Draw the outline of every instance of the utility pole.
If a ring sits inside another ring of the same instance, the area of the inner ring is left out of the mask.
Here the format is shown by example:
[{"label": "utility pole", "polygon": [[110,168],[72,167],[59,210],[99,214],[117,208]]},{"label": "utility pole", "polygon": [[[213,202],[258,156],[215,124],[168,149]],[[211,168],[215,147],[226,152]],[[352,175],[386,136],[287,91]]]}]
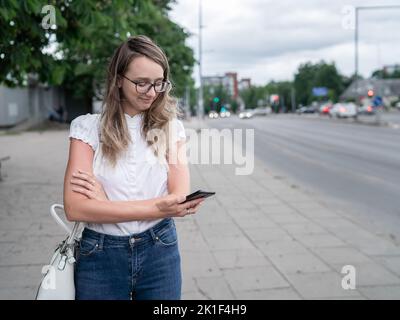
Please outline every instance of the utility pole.
[{"label": "utility pole", "polygon": [[203,121],[204,111],[203,90],[203,86],[202,65],[202,27],[203,29],[202,20],[202,0],[199,0],[199,63],[198,61],[199,67],[199,83],[198,104],[198,117],[199,121]]},{"label": "utility pole", "polygon": [[295,90],[292,86],[291,91],[291,99],[292,113],[295,113],[296,111],[296,105],[295,94]]}]

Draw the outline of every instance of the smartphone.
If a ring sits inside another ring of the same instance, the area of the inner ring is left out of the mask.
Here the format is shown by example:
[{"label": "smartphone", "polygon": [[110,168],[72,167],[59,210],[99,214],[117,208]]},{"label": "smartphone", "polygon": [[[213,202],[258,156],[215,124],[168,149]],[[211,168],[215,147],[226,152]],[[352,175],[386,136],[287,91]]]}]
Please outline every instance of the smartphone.
[{"label": "smartphone", "polygon": [[187,196],[186,195],[186,200],[183,202],[181,203],[185,203],[192,200],[200,198],[205,198],[209,197],[216,194],[214,193],[216,192],[208,192],[200,190],[196,190],[198,191],[192,193]]}]

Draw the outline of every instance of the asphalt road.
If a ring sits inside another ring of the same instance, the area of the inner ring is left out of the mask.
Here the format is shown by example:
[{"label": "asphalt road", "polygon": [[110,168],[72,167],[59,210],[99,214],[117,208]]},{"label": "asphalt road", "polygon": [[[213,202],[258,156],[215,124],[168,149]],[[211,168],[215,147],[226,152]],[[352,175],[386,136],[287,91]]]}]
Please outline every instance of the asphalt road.
[{"label": "asphalt road", "polygon": [[400,244],[400,130],[392,127],[380,127],[305,116],[289,115],[282,114],[243,120],[234,116],[228,119],[219,119],[207,120],[209,125],[216,128],[255,128],[255,156],[289,180],[321,197],[324,201],[354,219],[364,224],[367,228],[394,240]]}]

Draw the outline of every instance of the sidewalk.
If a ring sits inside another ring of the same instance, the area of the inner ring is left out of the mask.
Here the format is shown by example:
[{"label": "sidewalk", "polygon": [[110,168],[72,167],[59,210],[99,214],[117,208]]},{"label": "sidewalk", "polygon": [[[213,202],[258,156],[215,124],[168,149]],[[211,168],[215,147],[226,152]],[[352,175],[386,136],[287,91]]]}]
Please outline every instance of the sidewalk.
[{"label": "sidewalk", "polygon": [[[216,196],[207,200],[196,215],[175,220],[178,229],[184,279],[183,288],[183,299],[394,299],[400,299],[400,247],[368,231],[361,226],[327,207],[317,199],[278,177],[256,160],[254,174],[247,176],[235,176],[233,165],[191,165],[192,190],[202,188],[217,192]],[[12,157],[2,168],[7,177],[0,184],[0,299],[33,299],[40,276],[41,267],[48,262],[55,243],[63,239],[63,232],[49,216],[49,206],[53,203],[62,203],[63,178],[68,154],[68,131],[44,131],[0,136],[1,152]],[[356,290],[345,290],[340,286],[345,275],[340,272],[344,265],[353,265],[356,269]],[[185,122],[187,128],[195,126],[196,122]]]}]

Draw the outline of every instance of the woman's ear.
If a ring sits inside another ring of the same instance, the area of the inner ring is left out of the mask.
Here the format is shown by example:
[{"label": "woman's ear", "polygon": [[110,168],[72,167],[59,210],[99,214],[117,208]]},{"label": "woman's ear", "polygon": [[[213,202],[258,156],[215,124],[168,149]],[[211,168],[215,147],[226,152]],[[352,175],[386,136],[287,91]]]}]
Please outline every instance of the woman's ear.
[{"label": "woman's ear", "polygon": [[117,84],[118,88],[121,88],[122,86],[122,80],[120,76],[117,76]]}]

